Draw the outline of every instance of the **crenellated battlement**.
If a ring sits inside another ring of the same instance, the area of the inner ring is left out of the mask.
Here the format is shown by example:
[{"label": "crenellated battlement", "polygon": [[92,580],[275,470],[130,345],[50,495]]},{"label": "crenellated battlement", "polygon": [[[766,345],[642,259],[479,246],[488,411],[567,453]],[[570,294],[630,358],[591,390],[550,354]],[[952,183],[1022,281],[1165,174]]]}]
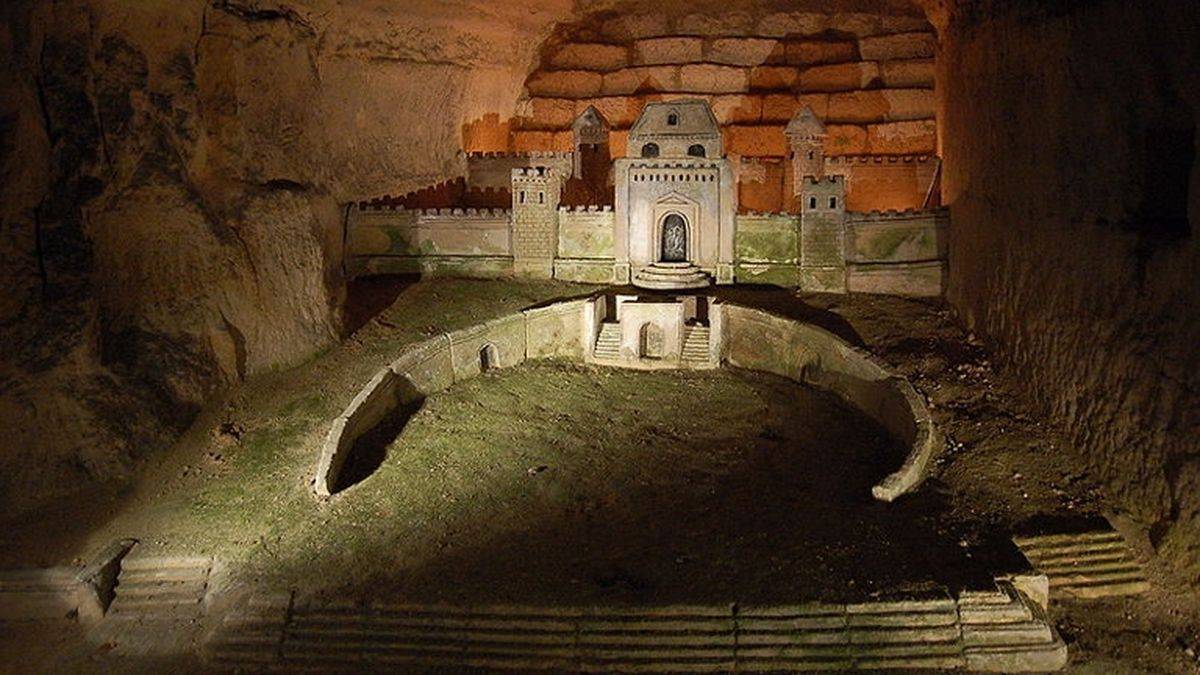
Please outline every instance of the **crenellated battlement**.
[{"label": "crenellated battlement", "polygon": [[506,218],[510,216],[512,210],[500,208],[426,208],[410,209],[401,205],[385,203],[361,202],[357,205],[359,211],[368,213],[375,212],[388,212],[400,215],[410,215],[414,217],[442,217],[491,219]]},{"label": "crenellated battlement", "polygon": [[839,175],[831,175],[818,178],[813,176],[803,176],[802,181],[804,186],[816,188],[824,186],[825,187],[840,185],[844,187],[845,181],[845,176]]},{"label": "crenellated battlement", "polygon": [[511,176],[514,181],[545,181],[554,178],[556,173],[552,167],[544,166],[537,166],[533,167],[519,167],[511,169]]},{"label": "crenellated battlement", "polygon": [[851,166],[874,165],[903,164],[928,164],[937,160],[937,156],[931,155],[842,155],[838,156],[825,156],[826,166]]},{"label": "crenellated battlement", "polygon": [[800,215],[797,213],[792,213],[784,211],[772,211],[766,212],[750,211],[737,214],[738,219],[749,218],[774,218],[799,219]]},{"label": "crenellated battlement", "polygon": [[613,211],[613,207],[609,205],[579,205],[575,206],[559,206],[559,213],[609,213]]},{"label": "crenellated battlement", "polygon": [[847,219],[859,222],[869,220],[873,221],[896,220],[929,217],[935,218],[948,216],[948,209],[941,207],[923,209],[919,208],[898,210],[874,210],[863,212],[847,212]]},{"label": "crenellated battlement", "polygon": [[473,151],[468,153],[460,152],[458,156],[470,159],[488,159],[495,160],[522,159],[571,159],[574,153],[570,151]]}]

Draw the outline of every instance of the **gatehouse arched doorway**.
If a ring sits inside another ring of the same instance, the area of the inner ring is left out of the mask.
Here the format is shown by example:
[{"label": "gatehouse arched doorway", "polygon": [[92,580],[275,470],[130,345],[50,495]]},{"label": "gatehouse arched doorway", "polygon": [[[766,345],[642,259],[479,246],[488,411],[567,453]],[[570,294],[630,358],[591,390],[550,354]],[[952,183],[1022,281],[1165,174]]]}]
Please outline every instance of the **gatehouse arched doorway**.
[{"label": "gatehouse arched doorway", "polygon": [[683,216],[677,213],[671,213],[664,218],[661,229],[660,262],[686,262],[688,249],[688,232],[687,223]]}]

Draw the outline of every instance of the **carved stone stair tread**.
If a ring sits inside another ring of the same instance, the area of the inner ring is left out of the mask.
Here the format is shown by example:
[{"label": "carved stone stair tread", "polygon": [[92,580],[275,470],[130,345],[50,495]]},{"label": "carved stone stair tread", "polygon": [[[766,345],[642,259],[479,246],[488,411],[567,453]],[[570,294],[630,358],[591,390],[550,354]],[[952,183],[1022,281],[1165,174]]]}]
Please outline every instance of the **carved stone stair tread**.
[{"label": "carved stone stair tread", "polygon": [[122,560],[121,565],[122,573],[144,571],[150,571],[166,569],[203,569],[206,574],[212,563],[212,558],[192,556],[155,556],[143,555],[135,557],[131,556]]}]

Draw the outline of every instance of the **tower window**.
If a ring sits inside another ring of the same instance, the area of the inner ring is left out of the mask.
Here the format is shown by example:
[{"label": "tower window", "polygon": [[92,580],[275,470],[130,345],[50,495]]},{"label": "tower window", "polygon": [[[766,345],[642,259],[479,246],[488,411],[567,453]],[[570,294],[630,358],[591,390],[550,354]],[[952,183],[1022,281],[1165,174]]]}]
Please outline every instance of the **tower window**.
[{"label": "tower window", "polygon": [[539,192],[538,194],[538,198],[539,204],[544,204],[545,202],[545,193],[543,192]]},{"label": "tower window", "polygon": [[833,209],[837,207],[837,198],[835,197],[830,197],[829,200],[829,208]]},{"label": "tower window", "polygon": [[674,126],[678,125],[678,115],[675,113],[670,113],[667,118],[667,124],[670,126]]},{"label": "tower window", "polygon": [[817,201],[816,197],[810,197],[809,200],[809,208],[814,210],[817,206]]},{"label": "tower window", "polygon": [[520,191],[519,194],[519,203],[524,204],[526,200],[526,195],[525,191]]},{"label": "tower window", "polygon": [[699,144],[695,144],[688,147],[687,154],[692,157],[699,157],[701,158],[706,157],[706,151],[703,145]]},{"label": "tower window", "polygon": [[651,158],[659,156],[659,148],[657,144],[653,143],[647,143],[641,147],[641,156],[644,158]]},{"label": "tower window", "polygon": [[808,159],[810,159],[810,160],[815,158],[815,153],[813,150],[809,150],[808,155]]}]

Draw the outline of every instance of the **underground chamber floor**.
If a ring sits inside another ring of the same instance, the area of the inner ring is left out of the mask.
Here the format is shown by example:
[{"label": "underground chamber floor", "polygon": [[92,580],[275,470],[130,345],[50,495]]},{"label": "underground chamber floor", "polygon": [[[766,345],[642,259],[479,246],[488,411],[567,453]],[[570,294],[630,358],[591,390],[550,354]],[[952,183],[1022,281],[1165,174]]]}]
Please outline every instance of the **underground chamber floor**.
[{"label": "underground chamber floor", "polygon": [[995,557],[961,544],[934,490],[888,504],[872,500],[869,488],[898,466],[903,453],[877,425],[833,396],[775,376],[738,370],[640,372],[541,362],[488,373],[431,397],[356,451],[358,481],[334,497],[323,537],[328,558],[307,561],[327,589],[342,594],[398,597],[413,601],[587,603],[839,602],[948,593],[992,586]]}]

